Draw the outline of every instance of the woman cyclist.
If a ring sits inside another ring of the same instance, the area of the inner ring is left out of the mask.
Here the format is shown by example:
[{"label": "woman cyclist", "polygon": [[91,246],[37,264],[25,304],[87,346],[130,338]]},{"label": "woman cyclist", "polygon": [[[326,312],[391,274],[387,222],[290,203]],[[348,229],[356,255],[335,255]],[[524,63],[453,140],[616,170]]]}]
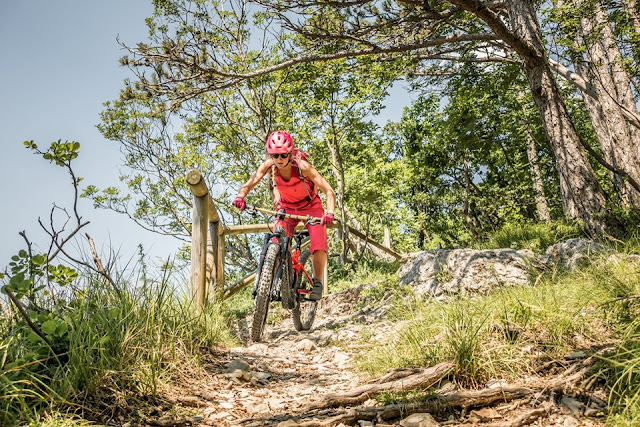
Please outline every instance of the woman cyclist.
[{"label": "woman cyclist", "polygon": [[[323,287],[322,279],[327,259],[328,248],[326,226],[332,225],[334,218],[335,194],[331,186],[306,159],[307,155],[294,147],[294,141],[290,134],[280,129],[270,134],[266,143],[266,150],[268,157],[258,168],[248,181],[240,189],[233,203],[239,210],[244,210],[246,206],[245,197],[262,179],[270,171],[276,191],[276,205],[279,211],[283,209],[289,214],[320,217],[322,222],[317,225],[306,224],[310,235],[310,249],[313,259],[313,287],[309,299],[315,301],[322,299]],[[276,220],[275,227],[282,226],[289,237],[293,235],[294,229],[300,220],[287,218]],[[325,193],[327,205],[326,212],[316,189]]]}]

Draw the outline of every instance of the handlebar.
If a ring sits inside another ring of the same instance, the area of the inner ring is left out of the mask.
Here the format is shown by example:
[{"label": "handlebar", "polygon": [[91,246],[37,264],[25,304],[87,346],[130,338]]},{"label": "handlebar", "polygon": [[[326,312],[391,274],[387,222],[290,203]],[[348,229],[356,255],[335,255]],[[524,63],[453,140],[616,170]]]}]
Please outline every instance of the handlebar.
[{"label": "handlebar", "polygon": [[245,209],[251,212],[259,212],[272,215],[276,217],[281,219],[288,218],[301,220],[313,225],[321,224],[321,218],[315,217],[308,215],[307,216],[301,215],[289,214],[285,212],[280,212],[258,207],[251,205],[247,205]]},{"label": "handlebar", "polygon": [[[276,211],[255,206],[256,205],[246,205],[245,208],[248,212],[255,215],[258,211],[259,212],[272,215],[277,218],[282,219],[288,218],[301,220],[309,224],[314,225],[318,225],[322,223],[322,218],[315,217],[308,215],[300,215],[290,214],[283,211]],[[341,223],[337,218],[333,218],[335,223]],[[333,228],[336,226],[328,226],[328,228]]]}]

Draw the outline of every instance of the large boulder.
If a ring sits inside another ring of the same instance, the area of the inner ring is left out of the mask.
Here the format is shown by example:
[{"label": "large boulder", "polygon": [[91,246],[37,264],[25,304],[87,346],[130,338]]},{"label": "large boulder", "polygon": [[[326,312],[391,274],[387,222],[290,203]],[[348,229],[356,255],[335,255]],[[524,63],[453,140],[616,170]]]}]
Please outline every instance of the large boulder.
[{"label": "large boulder", "polygon": [[569,270],[572,270],[589,262],[590,258],[595,255],[611,251],[601,244],[592,240],[579,238],[574,238],[559,242],[549,247],[541,258],[541,263],[550,268],[559,266]]},{"label": "large boulder", "polygon": [[460,249],[450,250],[440,249],[411,254],[407,261],[399,270],[399,280],[403,284],[412,286],[418,295],[438,296],[450,294],[484,293],[497,286],[506,285],[521,285],[529,283],[529,269],[531,265],[538,262],[536,255],[532,251],[507,249],[485,250]]},{"label": "large boulder", "polygon": [[[620,256],[601,244],[589,239],[574,238],[559,242],[549,247],[541,257],[530,250],[497,249],[493,250],[477,250],[465,249],[447,250],[443,249],[420,252],[411,254],[404,265],[398,271],[400,283],[412,286],[417,295],[438,296],[453,294],[484,293],[497,286],[508,285],[527,285],[531,279],[531,271],[537,274],[544,269],[562,268],[571,270],[587,263],[596,255],[607,255],[611,259]],[[633,260],[637,257],[640,264],[640,257],[628,254],[625,259]]]}]

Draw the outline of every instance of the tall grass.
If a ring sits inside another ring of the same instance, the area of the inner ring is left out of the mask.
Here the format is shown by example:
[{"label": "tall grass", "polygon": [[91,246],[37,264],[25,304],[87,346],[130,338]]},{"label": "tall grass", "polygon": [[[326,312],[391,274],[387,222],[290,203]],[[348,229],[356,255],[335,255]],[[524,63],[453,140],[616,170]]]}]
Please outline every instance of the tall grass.
[{"label": "tall grass", "polygon": [[[481,385],[492,377],[515,381],[524,375],[536,373],[544,362],[560,358],[576,350],[593,351],[607,344],[616,350],[602,358],[596,369],[610,392],[611,414],[607,424],[618,426],[637,425],[640,408],[640,265],[637,255],[640,251],[637,238],[625,242],[617,241],[617,249],[621,254],[613,256],[607,254],[592,258],[590,263],[572,271],[554,271],[541,276],[529,286],[503,287],[489,294],[466,298],[455,298],[444,301],[407,296],[393,307],[393,314],[406,325],[386,343],[377,343],[358,357],[359,367],[373,375],[380,375],[394,368],[429,366],[450,359],[455,363],[455,379],[469,385]],[[523,242],[539,241],[531,249],[554,243],[553,239],[537,239],[526,233],[510,234],[510,238],[497,236],[492,245],[503,238],[514,247]]]},{"label": "tall grass", "polygon": [[395,315],[409,323],[385,345],[377,345],[359,358],[360,367],[376,376],[394,368],[432,365],[444,360],[454,360],[457,375],[460,379],[481,382],[491,377],[515,378],[524,372],[533,371],[539,361],[560,356],[589,344],[600,343],[613,336],[621,318],[628,315],[623,302],[616,300],[624,289],[626,295],[640,290],[640,284],[634,274],[638,267],[629,262],[611,263],[603,259],[579,270],[557,276],[542,277],[535,286],[505,287],[487,295],[446,301],[406,299],[395,308]]},{"label": "tall grass", "polygon": [[540,223],[522,224],[512,224],[508,223],[500,230],[489,235],[485,240],[478,243],[475,247],[478,249],[497,249],[501,248],[524,249],[528,249],[538,253],[544,252],[549,246],[555,244],[556,242],[570,238],[586,236],[583,230],[579,225],[557,222],[553,222],[549,224]]},{"label": "tall grass", "polygon": [[387,261],[372,260],[364,258],[355,263],[343,265],[331,263],[330,267],[331,271],[329,287],[331,293],[339,293],[357,284],[369,284],[377,282],[388,282],[397,281],[396,271],[398,270],[400,263],[396,261],[387,262]]},{"label": "tall grass", "polygon": [[81,408],[81,415],[89,419],[103,417],[92,404],[100,399],[121,401],[128,396],[154,396],[168,380],[196,366],[201,350],[234,341],[220,306],[212,305],[203,312],[197,310],[166,281],[155,282],[145,281],[141,286],[118,284],[124,291],[119,295],[106,286],[97,277],[85,276],[85,284],[66,300],[59,300],[49,308],[58,312],[71,325],[59,344],[65,351],[56,357],[42,341],[30,339],[28,326],[14,313],[0,319],[0,426],[38,419],[40,411],[58,406]]}]

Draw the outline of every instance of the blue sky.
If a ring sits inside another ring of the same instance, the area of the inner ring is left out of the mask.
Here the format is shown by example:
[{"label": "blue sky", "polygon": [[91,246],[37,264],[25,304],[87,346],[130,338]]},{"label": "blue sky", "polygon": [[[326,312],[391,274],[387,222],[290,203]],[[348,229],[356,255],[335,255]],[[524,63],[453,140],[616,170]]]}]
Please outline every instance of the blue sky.
[{"label": "blue sky", "polygon": [[[59,139],[81,142],[81,153],[75,164],[76,173],[85,178],[84,184],[91,183],[102,187],[118,183],[121,156],[117,142],[105,140],[96,128],[103,102],[116,98],[124,78],[130,74],[118,65],[118,58],[124,55],[115,38],[129,44],[145,40],[147,35],[144,19],[152,13],[151,2],[116,0],[105,1],[37,0],[3,2],[0,6],[0,50],[3,60],[0,69],[0,132],[1,138],[0,197],[2,201],[0,239],[0,266],[6,265],[11,255],[25,246],[18,232],[24,229],[34,242],[47,243],[47,238],[38,230],[37,217],[47,220],[53,203],[70,208],[73,198],[70,179],[64,170],[33,154],[21,144],[26,140],[33,140],[42,148]],[[180,242],[144,231],[129,220],[113,212],[94,209],[89,201],[80,202],[81,216],[92,223],[84,230],[92,235],[98,247],[119,249],[123,257],[128,258],[135,254],[137,245],[142,242],[151,256],[164,258],[175,251]]]},{"label": "blue sky", "polygon": [[[131,77],[128,70],[118,65],[118,59],[125,54],[115,38],[129,44],[147,40],[147,31],[143,20],[152,14],[151,1],[133,0],[94,1],[90,0],[24,0],[0,2],[0,51],[3,57],[0,72],[0,145],[2,150],[0,173],[0,199],[4,208],[0,211],[0,266],[6,265],[13,254],[25,246],[18,232],[24,229],[35,243],[48,244],[47,236],[39,231],[38,216],[46,220],[54,203],[70,209],[73,198],[72,189],[67,173],[24,148],[22,141],[33,140],[42,148],[59,139],[81,142],[81,155],[75,162],[75,173],[85,178],[84,183],[104,187],[117,184],[122,157],[116,142],[105,140],[96,128],[103,102],[116,98],[124,77]],[[85,229],[103,250],[111,247],[127,259],[135,255],[140,242],[152,259],[165,259],[176,251],[180,244],[177,240],[145,231],[126,218],[113,212],[94,209],[89,201],[81,200],[79,209],[84,219],[92,222]],[[381,122],[399,117],[402,107],[393,101],[406,102],[406,95],[395,89],[386,112],[382,114]]]}]

